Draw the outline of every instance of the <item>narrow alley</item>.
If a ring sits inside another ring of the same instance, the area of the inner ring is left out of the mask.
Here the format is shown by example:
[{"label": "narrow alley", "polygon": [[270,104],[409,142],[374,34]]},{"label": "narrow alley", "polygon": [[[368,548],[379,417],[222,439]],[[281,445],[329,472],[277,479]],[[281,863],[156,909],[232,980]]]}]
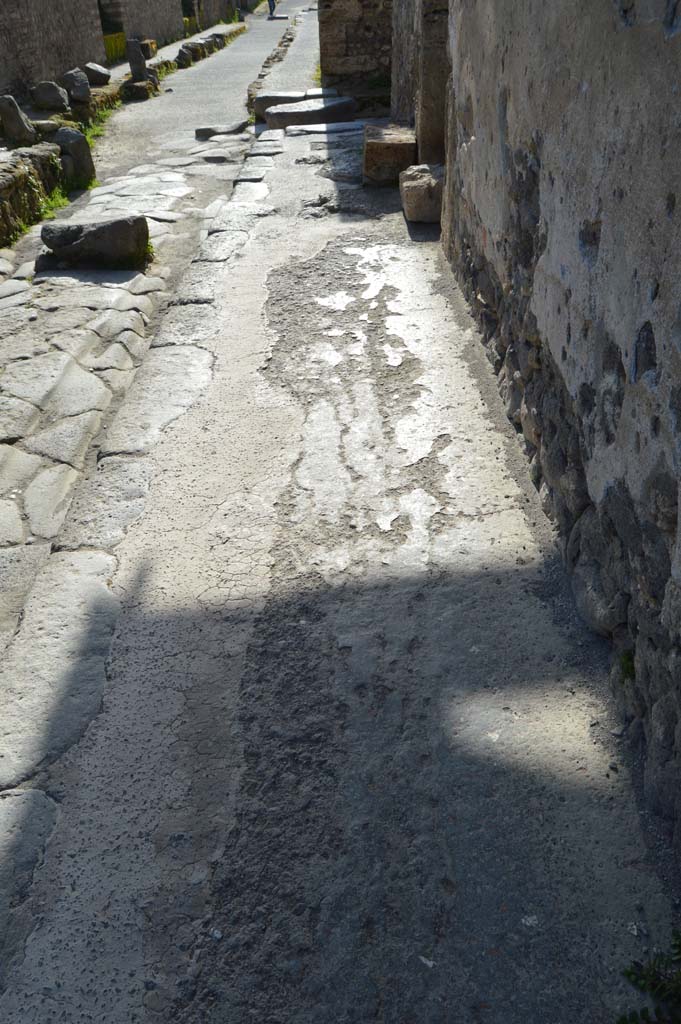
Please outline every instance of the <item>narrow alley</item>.
[{"label": "narrow alley", "polygon": [[[0,314],[0,345],[19,349],[29,335],[35,351],[3,359],[5,381],[19,381],[13,394],[45,409],[27,365],[51,395],[60,393],[44,368],[68,357],[102,389],[54,413],[61,430],[89,418],[66,463],[73,491],[53,532],[26,534],[11,595],[2,597],[0,772],[0,1015],[1,1024],[366,1024],[611,1024],[639,1003],[623,969],[669,943],[676,912],[674,859],[662,828],[640,801],[640,770],[607,685],[609,649],[579,618],[549,520],[504,407],[474,319],[441,250],[439,226],[407,223],[397,190],[362,187],[363,124],[262,131],[247,124],[246,91],[287,32],[283,50],[268,69],[267,90],[311,90],[318,86],[319,14],[308,2],[280,0],[275,21],[256,11],[246,33],[207,60],[163,80],[161,97],[116,111],[95,151],[98,182],[58,219],[146,215],[152,228],[153,262],[146,276],[105,271],[37,271]],[[20,493],[24,462],[11,461],[5,442],[0,470],[3,495]],[[18,446],[23,459],[58,459],[41,419],[39,436]],[[36,259],[39,228],[16,243],[16,267]],[[196,128],[243,121],[241,129],[197,141]],[[40,505],[36,523],[59,514]]]}]

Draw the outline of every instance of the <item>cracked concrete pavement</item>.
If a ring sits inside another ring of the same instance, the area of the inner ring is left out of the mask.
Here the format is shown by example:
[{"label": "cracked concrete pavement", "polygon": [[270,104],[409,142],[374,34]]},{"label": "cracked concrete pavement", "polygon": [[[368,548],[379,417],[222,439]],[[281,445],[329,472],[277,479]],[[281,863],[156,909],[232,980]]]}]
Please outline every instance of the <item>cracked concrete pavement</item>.
[{"label": "cracked concrete pavement", "polygon": [[[54,540],[26,545],[38,573],[4,656],[0,815],[0,1018],[10,1024],[175,1022],[454,1022],[607,1024],[636,1001],[620,974],[628,962],[668,939],[676,907],[665,843],[636,807],[636,765],[621,747],[605,684],[604,649],[578,622],[540,509],[465,308],[429,229],[407,231],[394,193],[360,186],[360,132],[266,134],[251,152],[267,156],[263,182],[245,182],[195,215],[174,204],[192,226],[164,283],[163,307],[149,312],[135,375],[98,441],[99,458],[64,464],[50,486],[74,491]],[[285,67],[306,87],[316,61],[315,18],[305,13]],[[27,478],[18,464],[15,488],[30,508]],[[115,316],[143,313],[126,298]]]}]

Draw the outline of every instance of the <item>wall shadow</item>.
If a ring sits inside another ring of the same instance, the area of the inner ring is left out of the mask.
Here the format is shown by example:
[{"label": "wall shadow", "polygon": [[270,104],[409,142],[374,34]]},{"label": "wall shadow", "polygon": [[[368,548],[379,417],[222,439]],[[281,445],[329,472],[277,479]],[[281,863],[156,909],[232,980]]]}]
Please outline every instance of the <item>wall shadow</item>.
[{"label": "wall shadow", "polygon": [[[414,573],[329,588],[311,575],[307,586],[291,588],[281,579],[263,608],[202,605],[158,614],[149,609],[144,572],[128,593],[112,649],[102,710],[79,746],[38,777],[59,795],[60,820],[36,881],[52,955],[49,971],[62,979],[51,1008],[95,1006],[71,989],[84,972],[107,994],[108,970],[125,949],[127,999],[142,1020],[152,992],[171,1021],[364,1022],[458,1022],[604,1024],[633,1002],[620,971],[641,946],[627,925],[643,920],[653,942],[666,927],[658,879],[640,839],[635,809],[621,773],[608,775],[607,712],[598,676],[605,651],[574,620],[540,566],[502,565],[493,560],[462,573]],[[84,635],[79,662],[64,678],[51,729],[63,736],[63,717],[73,715],[82,667],[92,659],[91,639]],[[145,912],[101,917],[101,908],[119,900]],[[30,908],[22,891],[13,910],[15,924]],[[9,978],[27,977],[19,956]]]}]

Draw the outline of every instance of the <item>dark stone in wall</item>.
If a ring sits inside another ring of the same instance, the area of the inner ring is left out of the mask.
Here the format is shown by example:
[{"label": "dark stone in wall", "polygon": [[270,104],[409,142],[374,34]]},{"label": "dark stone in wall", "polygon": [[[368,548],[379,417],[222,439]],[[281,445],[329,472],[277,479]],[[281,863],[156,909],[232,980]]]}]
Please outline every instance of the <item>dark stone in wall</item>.
[{"label": "dark stone in wall", "polygon": [[93,61],[100,63],[105,60],[104,45],[97,0],[78,0],[22,0],[18,2],[3,0],[0,18],[0,94],[11,92],[22,94],[39,81],[56,79],[71,68]]}]

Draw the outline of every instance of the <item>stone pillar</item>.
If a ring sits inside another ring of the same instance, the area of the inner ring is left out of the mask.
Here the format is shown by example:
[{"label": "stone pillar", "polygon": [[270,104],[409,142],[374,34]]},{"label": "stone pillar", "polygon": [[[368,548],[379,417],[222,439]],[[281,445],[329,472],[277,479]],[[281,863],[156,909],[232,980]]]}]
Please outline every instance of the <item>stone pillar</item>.
[{"label": "stone pillar", "polygon": [[421,11],[415,112],[416,130],[420,162],[425,163],[440,163],[444,161],[445,153],[446,92],[450,69],[448,50],[448,34],[449,0],[420,0]]}]

